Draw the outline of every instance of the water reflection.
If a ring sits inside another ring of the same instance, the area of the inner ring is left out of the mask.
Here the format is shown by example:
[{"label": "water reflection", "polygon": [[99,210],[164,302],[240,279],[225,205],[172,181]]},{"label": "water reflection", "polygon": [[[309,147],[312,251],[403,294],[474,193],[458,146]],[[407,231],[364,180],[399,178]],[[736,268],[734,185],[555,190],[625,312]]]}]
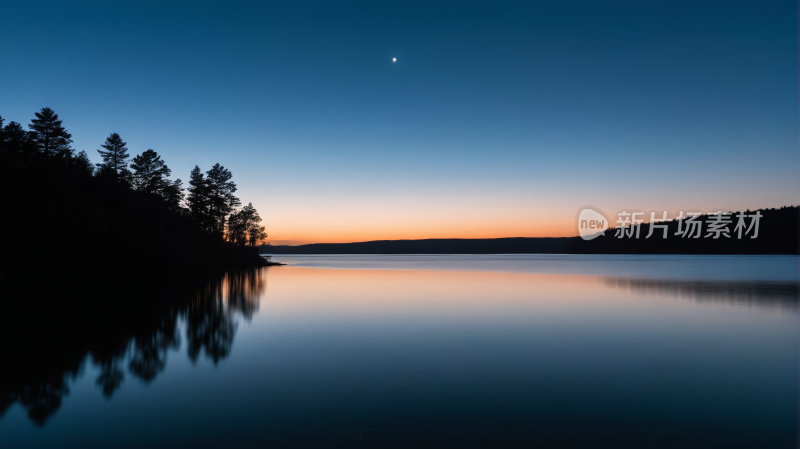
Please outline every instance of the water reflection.
[{"label": "water reflection", "polygon": [[180,323],[185,323],[185,336],[188,356],[196,362],[202,353],[216,365],[231,353],[239,317],[249,321],[258,310],[260,297],[267,289],[267,268],[227,273],[207,279],[189,291],[184,298],[164,298],[157,294],[150,298],[117,298],[118,301],[133,301],[147,306],[132,308],[124,319],[133,326],[123,325],[123,330],[114,325],[93,329],[89,327],[106,318],[102,308],[87,311],[85,303],[70,310],[59,310],[58,321],[69,323],[69,327],[58,332],[45,329],[27,342],[4,332],[0,349],[5,356],[4,368],[0,374],[0,418],[15,402],[24,407],[33,422],[42,425],[60,408],[63,398],[69,394],[68,384],[82,374],[88,362],[100,370],[95,382],[105,398],[110,398],[124,385],[126,364],[129,375],[145,383],[152,383],[165,369],[169,352],[181,347]]},{"label": "water reflection", "polygon": [[676,298],[704,304],[716,304],[768,309],[790,312],[798,312],[798,293],[800,289],[798,282],[778,281],[710,281],[632,278],[626,277],[605,277],[601,280],[606,287],[625,290],[633,293]]},{"label": "water reflection", "polygon": [[[666,447],[766,447],[782,447],[796,435],[797,398],[795,329],[798,282],[707,281],[523,272],[360,270],[281,267],[223,275],[194,286],[187,297],[171,301],[140,297],[114,301],[121,309],[109,311],[105,302],[50,313],[56,317],[34,329],[21,326],[0,340],[0,409],[9,411],[0,425],[0,443],[21,441],[48,448],[67,440],[102,447],[112,435],[119,446],[230,445],[232,434],[245,446],[310,447],[345,445],[352,447],[451,445],[457,440],[490,447],[562,446],[642,447],[655,434]],[[787,311],[791,313],[753,313],[748,308]],[[28,426],[22,409],[44,429]],[[264,299],[270,275],[269,302]]]},{"label": "water reflection", "polygon": [[[166,366],[167,350],[176,349],[180,346],[180,337],[177,331],[177,321],[180,314],[173,311],[169,315],[162,318],[162,322],[155,330],[143,335],[137,335],[132,338],[127,356],[130,357],[129,370],[132,375],[147,383],[151,382]],[[121,357],[126,357],[125,353]]]}]

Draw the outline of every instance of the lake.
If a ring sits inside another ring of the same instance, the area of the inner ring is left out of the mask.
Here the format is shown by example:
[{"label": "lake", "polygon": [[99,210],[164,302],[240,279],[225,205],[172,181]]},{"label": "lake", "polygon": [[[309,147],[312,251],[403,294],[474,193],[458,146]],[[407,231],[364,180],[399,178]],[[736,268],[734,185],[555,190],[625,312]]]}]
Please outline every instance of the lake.
[{"label": "lake", "polygon": [[[795,448],[798,436],[798,260],[797,256],[444,255],[343,256],[277,255],[272,258],[289,265],[223,274],[209,281],[188,304],[149,314],[143,329],[91,333],[84,327],[31,342],[24,339],[2,342],[5,351],[29,354],[30,360],[3,366],[5,382],[0,400],[0,447],[249,447],[271,445],[275,447],[610,447]],[[85,337],[58,346],[59,340],[74,332]]]}]

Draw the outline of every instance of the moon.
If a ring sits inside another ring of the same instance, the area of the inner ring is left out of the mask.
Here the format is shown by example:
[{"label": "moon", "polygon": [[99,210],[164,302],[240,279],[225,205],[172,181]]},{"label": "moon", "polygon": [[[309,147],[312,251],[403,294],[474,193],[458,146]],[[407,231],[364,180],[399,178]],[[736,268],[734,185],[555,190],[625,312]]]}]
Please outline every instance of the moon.
[{"label": "moon", "polygon": [[395,63],[396,62],[396,58],[392,58],[392,62]]}]

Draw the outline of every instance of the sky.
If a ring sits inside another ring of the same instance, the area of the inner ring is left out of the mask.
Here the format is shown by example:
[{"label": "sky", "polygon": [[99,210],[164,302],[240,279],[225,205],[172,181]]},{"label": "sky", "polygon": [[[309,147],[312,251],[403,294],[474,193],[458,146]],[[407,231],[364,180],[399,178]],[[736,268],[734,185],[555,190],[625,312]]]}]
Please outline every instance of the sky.
[{"label": "sky", "polygon": [[184,183],[195,164],[206,170],[218,162],[231,171],[243,204],[254,203],[274,244],[432,238],[547,237],[577,235],[576,213],[589,204],[613,219],[618,210],[668,211],[671,218],[680,210],[739,210],[800,204],[800,153],[798,149],[798,5],[792,1],[420,1],[290,1],[282,2],[46,2],[9,2],[0,13],[0,116],[27,125],[41,107],[54,108],[72,135],[74,149],[87,151],[94,163],[101,160],[96,151],[110,133],[120,133],[132,156],[153,148]]}]

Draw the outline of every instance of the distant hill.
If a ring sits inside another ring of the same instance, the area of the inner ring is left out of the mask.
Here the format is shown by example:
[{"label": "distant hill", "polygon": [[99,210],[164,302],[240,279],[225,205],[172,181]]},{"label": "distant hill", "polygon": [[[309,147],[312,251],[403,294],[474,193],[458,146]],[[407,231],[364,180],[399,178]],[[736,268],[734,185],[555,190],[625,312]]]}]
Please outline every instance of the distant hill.
[{"label": "distant hill", "polygon": [[296,246],[260,246],[260,252],[264,254],[481,254],[504,253],[564,253],[574,238],[500,238],[498,239],[435,239],[413,240],[390,240],[349,243],[331,243],[311,244]]},{"label": "distant hill", "polygon": [[[729,217],[731,222],[726,227],[728,237],[721,233],[717,239],[708,236],[710,223],[715,221],[713,216],[705,215],[698,218],[702,225],[699,238],[677,235],[679,224],[684,231],[687,225],[676,220],[663,223],[667,225],[667,238],[663,238],[663,230],[657,227],[650,238],[646,238],[649,232],[650,224],[643,224],[639,230],[639,238],[630,237],[616,238],[617,228],[608,229],[602,236],[586,242],[579,237],[551,238],[442,239],[402,240],[388,240],[348,243],[325,243],[294,246],[261,246],[259,250],[262,254],[510,254],[517,253],[560,254],[794,254],[800,254],[800,210],[796,205],[787,207],[747,211],[746,215],[760,214],[758,236],[751,239],[756,227],[751,228],[749,234],[742,230],[742,238],[738,237],[736,212]],[[750,226],[752,218],[748,218],[745,223]]]}]

